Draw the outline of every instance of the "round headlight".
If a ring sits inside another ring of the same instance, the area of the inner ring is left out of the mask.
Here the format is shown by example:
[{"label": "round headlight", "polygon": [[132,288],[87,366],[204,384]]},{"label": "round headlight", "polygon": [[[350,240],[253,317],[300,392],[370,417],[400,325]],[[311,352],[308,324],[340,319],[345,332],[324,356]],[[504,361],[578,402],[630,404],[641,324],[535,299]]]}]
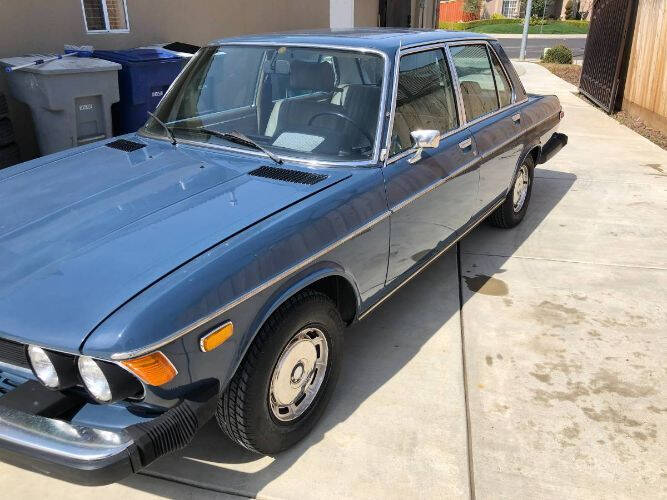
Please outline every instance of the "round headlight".
[{"label": "round headlight", "polygon": [[112,398],[111,388],[107,379],[103,371],[95,360],[86,356],[81,356],[78,360],[79,371],[81,378],[90,394],[99,401],[104,402],[109,402]]},{"label": "round headlight", "polygon": [[33,371],[35,375],[45,386],[53,389],[59,387],[59,378],[55,367],[48,355],[42,348],[31,345],[28,348],[28,354]]}]

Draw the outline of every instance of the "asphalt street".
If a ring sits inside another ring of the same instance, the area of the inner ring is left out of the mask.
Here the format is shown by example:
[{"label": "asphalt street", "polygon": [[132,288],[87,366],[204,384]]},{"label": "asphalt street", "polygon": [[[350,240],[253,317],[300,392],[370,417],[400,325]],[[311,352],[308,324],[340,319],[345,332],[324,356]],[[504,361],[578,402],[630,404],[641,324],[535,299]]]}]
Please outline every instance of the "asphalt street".
[{"label": "asphalt street", "polygon": [[[529,35],[526,53],[526,59],[539,59],[542,55],[545,48],[552,47],[559,44],[565,45],[573,51],[574,59],[583,59],[583,56],[586,42],[586,38],[540,38],[539,35]],[[510,59],[518,59],[521,45],[521,38],[498,38]]]}]

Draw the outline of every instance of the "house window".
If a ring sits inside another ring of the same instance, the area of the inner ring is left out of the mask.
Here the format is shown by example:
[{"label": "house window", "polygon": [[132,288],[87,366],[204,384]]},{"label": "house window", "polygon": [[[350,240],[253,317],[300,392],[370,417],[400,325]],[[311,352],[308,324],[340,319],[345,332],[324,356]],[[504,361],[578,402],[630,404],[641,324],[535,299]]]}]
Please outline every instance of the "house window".
[{"label": "house window", "polygon": [[518,0],[503,0],[502,7],[502,15],[506,17],[512,18],[517,16],[517,8]]},{"label": "house window", "polygon": [[129,25],[127,11],[126,0],[82,0],[82,6],[87,33],[121,32],[125,33],[129,32]]}]

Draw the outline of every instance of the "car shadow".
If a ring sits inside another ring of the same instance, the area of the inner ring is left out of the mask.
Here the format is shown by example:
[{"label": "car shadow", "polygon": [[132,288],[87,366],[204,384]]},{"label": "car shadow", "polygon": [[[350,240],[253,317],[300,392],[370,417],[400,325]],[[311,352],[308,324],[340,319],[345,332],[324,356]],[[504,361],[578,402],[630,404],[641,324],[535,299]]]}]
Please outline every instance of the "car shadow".
[{"label": "car shadow", "polygon": [[[165,488],[145,479],[142,474],[222,492],[255,497],[270,483],[290,469],[296,461],[314,445],[320,442],[329,431],[349,418],[368,398],[406,366],[442,326],[460,311],[459,292],[460,283],[456,262],[456,249],[452,248],[373,313],[346,332],[344,361],[339,382],[333,397],[323,417],[308,436],[293,448],[274,457],[263,457],[242,449],[228,440],[212,420],[199,432],[192,444],[185,449],[160,460],[140,474],[125,479],[121,484],[160,496],[165,496]],[[511,237],[502,236],[507,231],[482,224],[461,242],[461,252],[465,252],[466,242],[474,237],[477,247],[481,239],[487,249],[491,249],[502,240],[504,252],[511,256],[539,226],[570,189],[576,178],[574,174],[539,168],[527,216]],[[437,286],[443,287],[452,300],[444,300],[442,293],[433,293]],[[494,259],[498,266],[500,272],[504,259]],[[559,182],[540,182],[540,178],[555,179]]]}]

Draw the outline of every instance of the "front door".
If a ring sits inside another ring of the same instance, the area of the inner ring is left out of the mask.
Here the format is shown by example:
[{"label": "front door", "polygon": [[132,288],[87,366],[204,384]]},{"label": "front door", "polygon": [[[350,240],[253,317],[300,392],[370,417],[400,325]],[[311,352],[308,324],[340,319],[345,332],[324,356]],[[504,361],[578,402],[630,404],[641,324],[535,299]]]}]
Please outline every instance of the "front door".
[{"label": "front door", "polygon": [[453,44],[449,48],[454,66],[457,74],[469,130],[473,136],[481,161],[478,197],[478,210],[484,211],[506,194],[523,148],[521,118],[521,112],[514,102],[515,96],[510,83],[495,53],[487,44],[475,43]]},{"label": "front door", "polygon": [[[451,74],[443,46],[431,47],[403,51],[401,56],[396,94],[396,104],[390,139],[389,158],[384,170],[389,208],[392,212],[391,222],[390,251],[387,282],[409,272],[456,239],[456,230],[466,224],[476,210],[478,183],[477,155],[474,143],[467,129],[462,128]],[[420,158],[416,153],[410,133],[420,130],[437,130],[441,138],[438,147],[422,149]]]}]

